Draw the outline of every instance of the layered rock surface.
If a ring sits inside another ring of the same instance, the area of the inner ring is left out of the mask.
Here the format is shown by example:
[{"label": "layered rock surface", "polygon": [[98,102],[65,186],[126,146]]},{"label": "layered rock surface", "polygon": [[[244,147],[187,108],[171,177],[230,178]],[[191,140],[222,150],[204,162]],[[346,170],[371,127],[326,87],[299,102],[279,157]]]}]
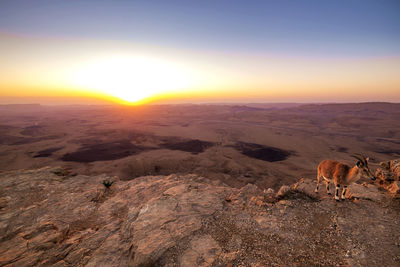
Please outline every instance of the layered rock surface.
[{"label": "layered rock surface", "polygon": [[380,163],[380,168],[376,169],[375,175],[378,179],[378,184],[380,187],[385,189],[392,193],[394,197],[399,197],[400,193],[400,159],[397,159],[389,161]]},{"label": "layered rock surface", "polygon": [[[400,262],[399,201],[381,191],[374,185],[351,185],[348,201],[337,203],[325,193],[314,194],[315,181],[303,180],[294,185],[283,188],[276,194],[271,190],[262,191],[254,185],[248,185],[240,189],[235,189],[214,181],[194,175],[147,176],[128,181],[119,181],[116,177],[72,175],[64,170],[52,168],[7,172],[0,173],[0,266],[267,266],[345,265],[360,266],[398,266]],[[105,180],[115,181],[108,189],[101,183]]]}]

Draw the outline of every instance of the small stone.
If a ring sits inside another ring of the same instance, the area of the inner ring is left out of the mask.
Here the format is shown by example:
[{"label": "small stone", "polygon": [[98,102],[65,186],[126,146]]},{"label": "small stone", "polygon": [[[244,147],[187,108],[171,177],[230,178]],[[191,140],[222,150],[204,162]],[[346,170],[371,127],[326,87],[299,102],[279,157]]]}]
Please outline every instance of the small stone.
[{"label": "small stone", "polygon": [[285,185],[281,187],[278,192],[276,196],[278,198],[283,196],[288,192],[290,191],[290,187],[286,185]]},{"label": "small stone", "polygon": [[267,194],[274,194],[275,193],[274,189],[270,188],[267,189],[263,191]]}]

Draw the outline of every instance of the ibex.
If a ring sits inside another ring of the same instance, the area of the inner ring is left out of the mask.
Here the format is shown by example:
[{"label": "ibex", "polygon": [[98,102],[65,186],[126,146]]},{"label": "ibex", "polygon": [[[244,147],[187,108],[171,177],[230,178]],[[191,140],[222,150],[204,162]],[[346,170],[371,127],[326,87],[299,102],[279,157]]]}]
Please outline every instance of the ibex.
[{"label": "ibex", "polygon": [[361,155],[351,155],[358,160],[353,168],[345,164],[332,160],[324,160],[318,165],[317,180],[317,185],[315,191],[317,193],[319,188],[319,184],[322,177],[325,181],[326,185],[326,192],[330,194],[329,190],[329,186],[330,182],[334,183],[336,188],[335,193],[335,200],[339,201],[339,191],[341,186],[343,186],[343,190],[341,195],[341,199],[344,200],[348,184],[355,182],[361,178],[369,178],[375,180],[376,178],[371,172],[368,166],[368,162],[369,158]]}]

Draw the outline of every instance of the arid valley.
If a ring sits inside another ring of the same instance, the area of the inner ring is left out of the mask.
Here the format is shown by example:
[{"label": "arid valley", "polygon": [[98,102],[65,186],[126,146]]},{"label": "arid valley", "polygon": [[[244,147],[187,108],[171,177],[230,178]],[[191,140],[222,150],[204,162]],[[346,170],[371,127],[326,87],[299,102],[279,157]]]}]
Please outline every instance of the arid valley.
[{"label": "arid valley", "polygon": [[220,181],[230,186],[239,188],[249,183],[257,185],[261,189],[270,187],[276,189],[285,184],[293,183],[302,177],[315,179],[317,165],[322,160],[328,158],[354,164],[356,160],[349,155],[356,152],[371,157],[371,168],[375,169],[379,162],[400,157],[400,104],[382,103],[362,103],[358,104],[291,104],[155,105],[125,107],[121,106],[52,106],[30,105],[0,105],[0,170],[32,169],[47,166],[61,166],[78,174],[93,175],[105,173],[127,181],[144,175],[196,174]]},{"label": "arid valley", "polygon": [[[6,105],[0,107],[0,180],[0,266],[258,266],[396,266],[400,261],[399,210],[400,138],[400,104],[380,103],[354,104],[311,104],[149,105],[132,107],[116,106],[66,106]],[[364,178],[350,185],[344,201],[334,201],[333,196],[323,192],[315,193],[316,167],[321,160],[327,158],[336,159],[351,165],[355,164],[354,153],[370,156],[370,167],[378,179],[374,182]]]}]

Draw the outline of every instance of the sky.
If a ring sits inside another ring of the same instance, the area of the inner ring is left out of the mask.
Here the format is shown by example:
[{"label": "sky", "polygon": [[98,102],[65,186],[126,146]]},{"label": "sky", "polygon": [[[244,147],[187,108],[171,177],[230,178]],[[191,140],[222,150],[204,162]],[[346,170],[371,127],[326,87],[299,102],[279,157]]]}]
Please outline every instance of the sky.
[{"label": "sky", "polygon": [[400,102],[400,9],[400,1],[339,0],[335,1],[288,0],[240,1],[233,0],[193,1],[104,1],[100,0],[62,1],[58,0],[40,1],[0,0],[0,103],[41,103],[45,104],[86,103],[92,104],[110,101],[121,103],[250,102],[347,102],[380,101]]}]

